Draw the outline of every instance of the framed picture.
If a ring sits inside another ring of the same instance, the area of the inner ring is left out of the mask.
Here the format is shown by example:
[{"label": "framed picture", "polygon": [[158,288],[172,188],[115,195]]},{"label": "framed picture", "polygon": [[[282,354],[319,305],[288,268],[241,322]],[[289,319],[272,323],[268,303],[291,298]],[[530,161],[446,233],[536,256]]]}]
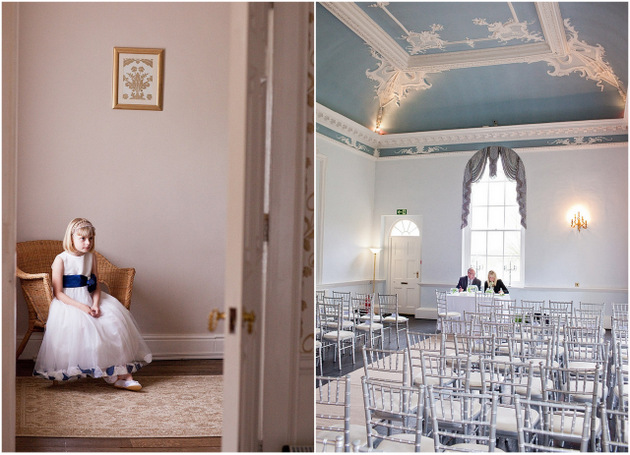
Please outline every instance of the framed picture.
[{"label": "framed picture", "polygon": [[113,76],[113,109],[153,110],[163,110],[163,83],[164,61],[164,49],[138,48],[114,47]]}]

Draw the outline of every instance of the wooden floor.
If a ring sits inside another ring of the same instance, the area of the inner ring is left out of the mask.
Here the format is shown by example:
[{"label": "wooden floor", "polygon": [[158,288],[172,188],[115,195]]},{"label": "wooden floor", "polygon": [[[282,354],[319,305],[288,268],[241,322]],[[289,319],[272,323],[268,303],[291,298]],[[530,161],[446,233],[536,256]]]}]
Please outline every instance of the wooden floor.
[{"label": "wooden floor", "polygon": [[[66,438],[43,437],[16,437],[16,452],[221,452],[221,437],[191,438]],[[138,373],[134,374],[134,378],[142,382],[142,377],[151,376],[186,375],[221,375],[223,367],[222,360],[182,360],[180,361],[155,361],[141,369]],[[16,368],[16,376],[32,376],[34,362],[29,360],[18,360]]]}]

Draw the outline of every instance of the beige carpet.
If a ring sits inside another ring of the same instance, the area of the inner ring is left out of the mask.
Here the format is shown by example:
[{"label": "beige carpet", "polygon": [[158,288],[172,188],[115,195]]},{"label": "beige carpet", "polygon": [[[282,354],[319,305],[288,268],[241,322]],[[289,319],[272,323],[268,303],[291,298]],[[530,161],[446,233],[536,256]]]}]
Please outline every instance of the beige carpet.
[{"label": "beige carpet", "polygon": [[84,437],[200,437],[221,435],[222,421],[223,376],[149,376],[138,378],[144,387],[140,392],[134,392],[117,389],[99,379],[87,378],[53,386],[51,381],[32,377],[18,377],[16,381],[17,409],[16,436]]}]

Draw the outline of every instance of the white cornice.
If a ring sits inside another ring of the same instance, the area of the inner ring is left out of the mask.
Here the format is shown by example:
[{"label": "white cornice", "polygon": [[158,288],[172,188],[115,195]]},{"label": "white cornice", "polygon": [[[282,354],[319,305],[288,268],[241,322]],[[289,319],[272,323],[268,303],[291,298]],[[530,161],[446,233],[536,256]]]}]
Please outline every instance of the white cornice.
[{"label": "white cornice", "polygon": [[566,122],[460,129],[425,132],[380,135],[318,103],[316,109],[317,123],[374,148],[391,148],[417,146],[417,147],[503,141],[520,141],[574,137],[607,136],[628,134],[628,128],[627,119],[618,119]]},{"label": "white cornice", "polygon": [[353,140],[361,142],[374,148],[378,148],[378,141],[381,136],[365,127],[322,105],[317,102],[316,109],[316,122],[321,125],[326,127],[338,133],[351,137]]},{"label": "white cornice", "polygon": [[389,63],[396,68],[401,69],[405,69],[408,64],[408,53],[393,39],[387,34],[362,10],[354,2],[321,2],[321,5],[325,7],[352,31],[367,43],[370,47],[376,51]]},{"label": "white cornice", "polygon": [[395,134],[379,136],[379,148],[388,148],[412,146],[465,144],[470,143],[515,140],[523,141],[528,140],[553,139],[561,137],[574,137],[605,136],[627,134],[628,130],[627,123],[622,119],[566,122],[476,128],[414,133]]}]

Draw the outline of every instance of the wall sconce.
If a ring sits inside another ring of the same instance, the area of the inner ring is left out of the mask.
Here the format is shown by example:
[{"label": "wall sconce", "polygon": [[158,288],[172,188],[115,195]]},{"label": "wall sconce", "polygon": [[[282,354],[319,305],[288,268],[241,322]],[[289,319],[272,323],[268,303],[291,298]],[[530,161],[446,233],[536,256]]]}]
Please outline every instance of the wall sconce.
[{"label": "wall sconce", "polygon": [[579,210],[574,216],[574,217],[571,221],[571,227],[573,228],[577,227],[578,231],[581,231],[582,228],[587,230],[587,224],[588,220],[585,220],[583,216],[581,216]]}]

